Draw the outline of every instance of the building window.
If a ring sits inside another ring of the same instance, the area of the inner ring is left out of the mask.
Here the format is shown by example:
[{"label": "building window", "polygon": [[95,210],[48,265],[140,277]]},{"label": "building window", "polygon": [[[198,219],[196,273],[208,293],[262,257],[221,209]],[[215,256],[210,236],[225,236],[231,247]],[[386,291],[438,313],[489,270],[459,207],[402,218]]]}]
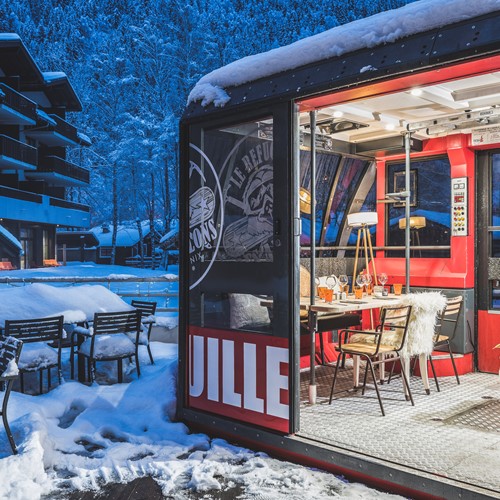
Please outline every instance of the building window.
[{"label": "building window", "polygon": [[[411,230],[411,246],[415,247],[422,246],[447,247],[439,249],[421,250],[416,248],[411,251],[411,257],[450,257],[451,215],[451,173],[449,160],[446,156],[427,159],[411,161],[410,184],[412,193],[411,200],[410,215],[418,223]],[[405,246],[405,209],[402,203],[388,204],[386,223],[386,246]],[[404,175],[405,167],[404,163],[396,163],[387,165],[387,192],[398,192],[404,185]],[[389,250],[386,255],[390,257],[404,257],[404,250]]]},{"label": "building window", "polygon": [[111,258],[112,252],[112,247],[100,247],[99,250],[99,254],[100,258]]}]

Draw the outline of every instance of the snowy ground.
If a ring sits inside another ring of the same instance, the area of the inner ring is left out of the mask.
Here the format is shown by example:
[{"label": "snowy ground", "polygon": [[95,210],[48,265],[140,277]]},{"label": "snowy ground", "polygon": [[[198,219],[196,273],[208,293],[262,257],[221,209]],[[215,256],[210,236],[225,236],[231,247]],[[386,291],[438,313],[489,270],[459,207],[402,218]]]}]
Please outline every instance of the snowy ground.
[{"label": "snowy ground", "polygon": [[151,476],[158,482],[167,498],[188,499],[196,493],[204,498],[214,498],[222,491],[235,492],[235,498],[284,499],[325,498],[400,498],[380,493],[359,484],[350,484],[330,474],[271,459],[265,454],[230,445],[225,441],[200,434],[192,434],[184,424],[174,421],[176,397],[177,345],[154,342],[152,348],[156,364],[150,365],[145,348],[141,353],[141,376],[138,380],[134,364],[126,366],[125,384],[116,384],[116,363],[98,363],[97,383],[89,387],[69,379],[68,353],[64,353],[63,368],[64,383],[47,393],[35,396],[13,392],[9,404],[9,419],[19,451],[17,456],[12,455],[4,430],[0,427],[0,499],[36,499],[46,494],[50,498],[58,498],[70,490],[99,490],[104,484],[130,481],[138,477]]}]

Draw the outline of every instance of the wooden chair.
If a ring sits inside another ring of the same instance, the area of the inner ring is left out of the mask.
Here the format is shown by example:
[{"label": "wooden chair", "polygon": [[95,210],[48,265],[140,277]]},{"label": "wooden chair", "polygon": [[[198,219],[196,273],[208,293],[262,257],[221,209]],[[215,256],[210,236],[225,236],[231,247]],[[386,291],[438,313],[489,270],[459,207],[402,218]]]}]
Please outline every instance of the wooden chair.
[{"label": "wooden chair", "polygon": [[[48,387],[50,390],[51,384],[51,369],[57,366],[59,383],[61,383],[61,349],[63,337],[63,316],[58,316],[54,317],[21,320],[5,320],[5,326],[4,333],[6,337],[10,336],[19,339],[24,343],[24,347],[19,362],[21,392],[24,392],[24,373],[40,371],[40,394],[43,394],[43,371],[47,369],[48,379]],[[55,347],[48,345],[50,341]]]},{"label": "wooden chair", "polygon": [[[142,313],[138,310],[121,312],[95,313],[92,327],[88,329],[82,328],[76,328],[71,335],[71,347],[70,360],[72,377],[74,373],[74,354],[87,358],[88,368],[88,377],[91,384],[95,379],[96,361],[118,361],[118,382],[123,383],[123,359],[135,356],[137,372],[140,377],[140,370],[138,352],[139,338],[141,327],[140,321]],[[132,334],[135,340],[131,340],[127,334]]]},{"label": "wooden chair", "polygon": [[17,450],[7,418],[7,407],[13,384],[18,375],[14,369],[11,373],[9,370],[9,366],[11,362],[18,364],[23,342],[12,337],[8,337],[0,340],[0,384],[5,392],[0,413],[13,454],[17,454]]},{"label": "wooden chair", "polygon": [[[447,299],[447,303],[443,311],[438,316],[437,323],[435,328],[434,345],[434,349],[438,347],[446,346],[448,350],[451,360],[457,382],[457,384],[461,384],[451,348],[451,343],[457,331],[458,321],[462,309],[463,299],[462,295]],[[440,389],[432,357],[430,354],[429,359],[438,393]],[[443,334],[444,329],[448,329],[446,331],[447,335]]]},{"label": "wooden chair", "polygon": [[[361,325],[361,316],[356,313],[342,313],[330,314],[326,313],[317,316],[315,330],[319,335],[320,346],[321,364],[325,366],[324,339],[324,333]],[[304,266],[300,265],[299,286],[301,298],[310,296],[310,272]],[[301,335],[306,335],[310,334],[309,321],[307,311],[301,311],[300,316],[300,331]]]},{"label": "wooden chair", "polygon": [[137,300],[132,300],[131,303],[132,306],[141,312],[141,319],[142,325],[141,330],[141,334],[139,337],[139,345],[146,345],[148,353],[152,364],[154,364],[154,360],[152,354],[150,346],[150,340],[151,332],[152,328],[155,323],[154,315],[156,311],[157,306],[156,302],[143,301]]},{"label": "wooden chair", "polygon": [[[340,359],[345,355],[358,356],[366,361],[366,366],[362,392],[363,396],[365,392],[368,372],[370,370],[374,383],[376,392],[382,415],[386,416],[379,390],[374,366],[381,365],[401,359],[400,352],[403,348],[406,338],[411,310],[411,306],[401,306],[399,307],[386,307],[381,310],[380,323],[375,330],[366,331],[346,329],[339,332],[339,343],[336,349],[339,353],[336,364],[330,393],[329,404],[332,402]],[[406,399],[410,399],[412,406],[414,404],[405,370],[401,370]],[[349,341],[349,335],[354,334],[373,337],[373,343]]]}]

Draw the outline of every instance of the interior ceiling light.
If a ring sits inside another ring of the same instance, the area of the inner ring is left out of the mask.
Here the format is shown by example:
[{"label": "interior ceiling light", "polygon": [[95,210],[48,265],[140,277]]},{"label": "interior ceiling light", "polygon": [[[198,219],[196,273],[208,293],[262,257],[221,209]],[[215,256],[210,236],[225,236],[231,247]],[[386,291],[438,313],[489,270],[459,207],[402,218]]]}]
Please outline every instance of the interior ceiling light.
[{"label": "interior ceiling light", "polygon": [[494,95],[500,95],[500,82],[492,84],[458,90],[451,92],[451,95],[454,101],[467,101],[480,98],[493,96]]},{"label": "interior ceiling light", "polygon": [[339,110],[335,110],[333,113],[333,117],[336,118],[341,118],[344,114],[343,112]]},{"label": "interior ceiling light", "polygon": [[411,93],[411,95],[418,97],[422,95],[423,92],[422,89],[418,88],[413,88],[410,93]]},{"label": "interior ceiling light", "polygon": [[325,121],[318,122],[317,125],[321,133],[330,135],[338,133],[356,130],[367,127],[369,125],[349,120],[341,120],[337,121],[329,120],[323,120]]},{"label": "interior ceiling light", "polygon": [[442,132],[454,130],[459,129],[472,128],[482,126],[486,124],[498,123],[500,119],[500,108],[496,107],[476,111],[465,111],[461,113],[424,121],[407,124],[406,129],[411,132],[415,132],[421,130],[432,130],[434,135],[441,132],[434,132],[439,128],[443,129]]}]

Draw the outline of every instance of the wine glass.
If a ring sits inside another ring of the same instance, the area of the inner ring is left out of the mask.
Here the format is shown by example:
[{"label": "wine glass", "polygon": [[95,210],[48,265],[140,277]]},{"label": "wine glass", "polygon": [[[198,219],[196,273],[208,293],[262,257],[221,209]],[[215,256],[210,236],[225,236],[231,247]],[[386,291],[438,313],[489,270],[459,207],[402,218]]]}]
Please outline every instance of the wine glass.
[{"label": "wine glass", "polygon": [[367,283],[365,274],[360,273],[356,278],[356,282],[359,287],[362,287]]},{"label": "wine glass", "polygon": [[341,274],[338,279],[340,284],[342,288],[341,292],[347,292],[348,278],[348,276],[344,274]]},{"label": "wine glass", "polygon": [[378,280],[381,284],[381,285],[385,287],[386,282],[387,284],[388,278],[388,277],[386,273],[380,273],[378,276]]},{"label": "wine glass", "polygon": [[337,285],[338,284],[338,280],[336,276],[332,274],[326,278],[326,284],[328,287],[329,288],[333,290]]},{"label": "wine glass", "polygon": [[318,298],[319,296],[319,292],[320,280],[317,276],[315,279],[316,290],[315,297]]}]

